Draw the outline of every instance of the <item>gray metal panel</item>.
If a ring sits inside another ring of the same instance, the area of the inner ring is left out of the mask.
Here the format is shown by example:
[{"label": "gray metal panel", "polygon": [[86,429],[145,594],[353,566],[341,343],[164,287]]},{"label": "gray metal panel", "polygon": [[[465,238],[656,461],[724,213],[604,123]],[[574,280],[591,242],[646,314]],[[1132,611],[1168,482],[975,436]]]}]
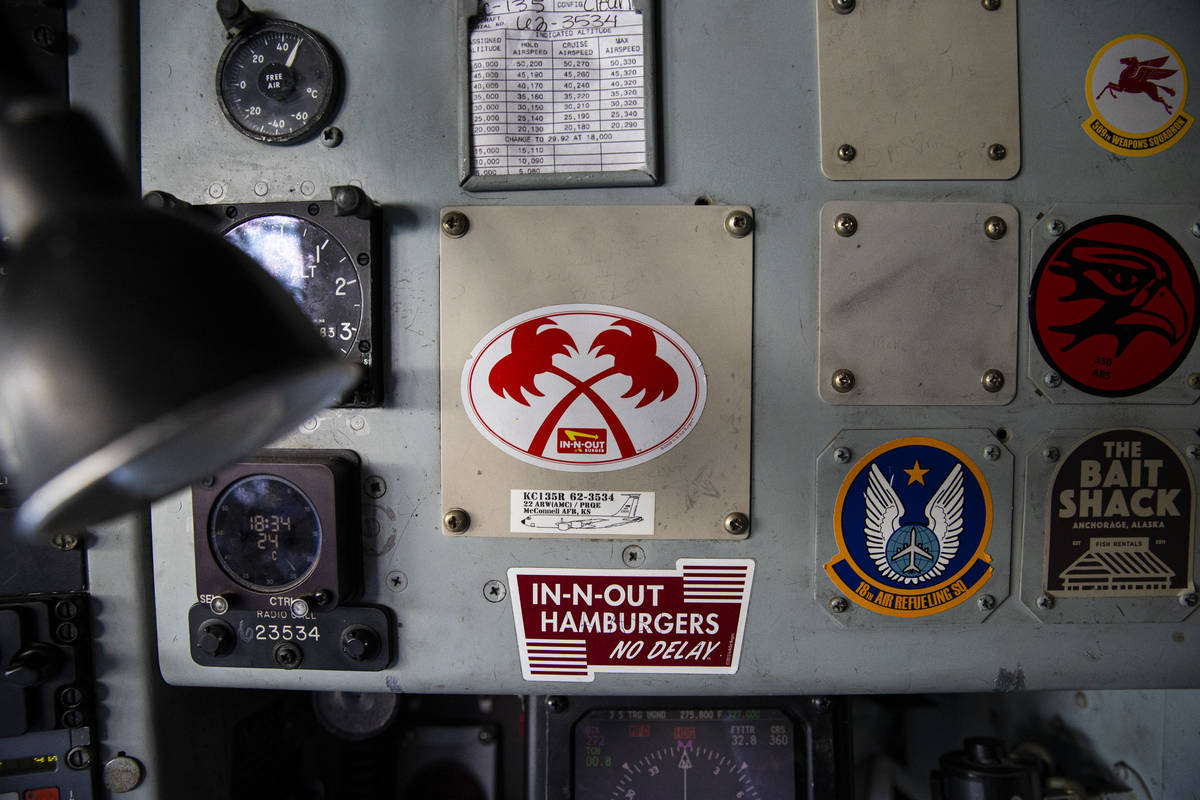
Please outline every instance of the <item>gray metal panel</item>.
[{"label": "gray metal panel", "polygon": [[[1024,4],[1021,9],[1021,81],[1025,126],[1022,173],[1008,182],[830,184],[820,173],[814,4],[764,0],[744,14],[717,0],[689,0],[663,9],[664,185],[637,189],[522,192],[521,204],[680,204],[702,197],[746,203],[756,209],[752,490],[755,530],[745,541],[644,541],[647,568],[668,568],[680,557],[752,557],[757,564],[740,670],[735,676],[600,676],[593,684],[538,684],[539,691],[607,693],[719,693],[984,691],[1013,687],[1017,674],[1027,689],[1195,686],[1200,646],[1196,614],[1182,623],[1044,625],[1010,599],[984,623],[843,629],[813,599],[815,488],[812,471],[818,455],[841,429],[1005,428],[1015,460],[1015,486],[1026,487],[1026,456],[1055,429],[1138,425],[1162,430],[1195,428],[1195,406],[1048,403],[1024,380],[1009,406],[830,406],[816,393],[818,212],[828,200],[853,199],[1007,203],[1030,225],[1037,213],[1062,200],[1114,205],[1161,197],[1195,205],[1200,181],[1200,136],[1194,130],[1161,156],[1122,160],[1094,145],[1080,127],[1089,112],[1082,87],[1089,60],[1106,41],[1131,32],[1148,31],[1169,40],[1189,65],[1200,62],[1200,4],[1079,0]],[[391,379],[384,409],[322,411],[309,432],[293,432],[284,443],[304,447],[350,447],[364,453],[366,473],[384,476],[389,489],[369,510],[366,597],[393,607],[401,623],[398,664],[381,675],[256,671],[252,674],[198,668],[189,657],[182,621],[195,593],[187,494],[162,502],[152,512],[160,665],[171,682],[378,691],[529,691],[520,677],[511,608],[484,600],[482,586],[512,566],[617,567],[621,550],[611,542],[448,538],[440,530],[438,415],[438,219],[443,206],[514,203],[511,192],[470,199],[459,189],[454,6],[377,1],[327,5],[279,0],[272,10],[310,25],[331,39],[346,61],[350,92],[335,123],[346,130],[346,143],[331,151],[314,142],[284,149],[256,145],[229,128],[210,93],[223,35],[209,1],[142,4],[143,181],[203,203],[212,182],[225,181],[232,198],[252,202],[255,179],[271,183],[270,200],[290,197],[304,179],[325,187],[354,178],[389,207]],[[385,576],[398,569],[409,579],[400,593],[385,588]],[[1029,334],[1022,315],[1017,352],[1025,353]],[[1028,284],[1028,253],[1021,247],[1021,285]],[[1024,516],[1025,494],[1017,492],[1015,515]]]},{"label": "gray metal panel", "polygon": [[[994,204],[834,201],[822,207],[820,227],[820,301],[818,385],[822,399],[831,404],[902,405],[959,405],[1006,404],[1016,396],[1019,244],[1017,210],[1009,205]],[[835,390],[832,375],[847,368],[856,377],[850,391]],[[835,228],[843,214],[852,217],[855,231],[848,237]],[[984,388],[984,375],[999,372],[1001,384],[994,392]],[[1002,228],[993,228],[995,240],[985,233],[985,225],[998,218]]]},{"label": "gray metal panel", "polygon": [[[830,180],[963,179],[1006,179],[1016,175],[1022,164],[1017,55],[1017,0],[1004,0],[991,10],[981,3],[958,0],[857,0],[850,0],[848,13],[839,13],[831,0],[815,0],[818,29],[822,171]],[[848,159],[840,149],[844,144],[854,148]],[[1000,144],[1003,154],[991,149]]]}]

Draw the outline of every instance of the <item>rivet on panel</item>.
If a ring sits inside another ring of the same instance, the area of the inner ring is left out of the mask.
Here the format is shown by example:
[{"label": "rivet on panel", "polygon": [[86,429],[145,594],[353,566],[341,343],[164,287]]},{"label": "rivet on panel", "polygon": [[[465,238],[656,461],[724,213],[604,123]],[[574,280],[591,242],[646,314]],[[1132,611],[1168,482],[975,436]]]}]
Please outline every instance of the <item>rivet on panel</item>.
[{"label": "rivet on panel", "polygon": [[984,9],[990,11],[994,11],[1000,8],[1001,4],[1001,0],[981,0],[981,4]]},{"label": "rivet on panel", "polygon": [[466,532],[469,527],[471,522],[469,514],[464,510],[460,508],[452,508],[446,512],[443,518],[443,525],[448,532],[455,535],[459,535]]},{"label": "rivet on panel", "polygon": [[724,222],[725,229],[728,233],[736,238],[743,238],[753,231],[754,225],[753,217],[744,211],[740,210],[734,210],[727,215]]},{"label": "rivet on panel", "polygon": [[849,162],[854,160],[856,156],[856,148],[846,142],[838,147],[836,154],[838,159],[844,162]]},{"label": "rivet on panel", "polygon": [[856,381],[854,373],[848,369],[837,369],[833,374],[831,380],[831,384],[834,390],[839,393],[848,393],[854,388]]},{"label": "rivet on panel", "polygon": [[852,453],[850,449],[845,447],[837,447],[833,452],[833,457],[835,462],[843,464],[849,463],[852,457]]},{"label": "rivet on panel", "polygon": [[849,609],[849,602],[845,597],[839,596],[835,596],[830,599],[828,603],[829,610],[835,613],[843,613]]},{"label": "rivet on panel", "polygon": [[1186,383],[1189,388],[1195,390],[1200,390],[1200,373],[1190,373],[1186,379]]},{"label": "rivet on panel", "polygon": [[507,592],[507,587],[501,581],[493,579],[486,582],[483,588],[483,595],[488,602],[495,603],[499,603],[505,599]]},{"label": "rivet on panel", "polygon": [[981,385],[988,393],[995,393],[1000,391],[1005,384],[1005,378],[1003,374],[1000,370],[990,369],[985,372],[981,378]]},{"label": "rivet on panel", "polygon": [[1062,235],[1066,229],[1065,223],[1060,219],[1052,218],[1045,223],[1045,229],[1048,234],[1056,237]]},{"label": "rivet on panel", "polygon": [[846,238],[853,236],[857,232],[858,224],[856,219],[853,215],[846,213],[841,213],[835,218],[834,225],[835,232],[840,236]]},{"label": "rivet on panel", "polygon": [[1004,237],[1007,231],[1007,224],[1003,218],[996,216],[992,216],[987,218],[984,224],[984,231],[987,238],[994,240],[998,240]]},{"label": "rivet on panel", "polygon": [[834,11],[841,15],[850,14],[855,8],[856,4],[856,0],[831,0],[831,4]]},{"label": "rivet on panel", "polygon": [[731,535],[741,535],[747,533],[749,526],[749,520],[747,515],[742,512],[731,512],[724,518],[723,523],[724,530]]},{"label": "rivet on panel", "polygon": [[1200,599],[1195,592],[1184,592],[1179,595],[1178,600],[1180,605],[1187,608],[1191,608],[1196,607]]},{"label": "rivet on panel", "polygon": [[1060,457],[1061,454],[1059,448],[1050,446],[1042,450],[1042,456],[1046,461],[1053,462],[1057,461]]},{"label": "rivet on panel", "polygon": [[1006,158],[1007,150],[1005,146],[998,143],[994,143],[988,147],[987,155],[990,160],[996,161],[1000,161]]},{"label": "rivet on panel", "polygon": [[977,606],[980,611],[990,611],[994,609],[996,604],[995,597],[989,594],[985,594],[977,598]]},{"label": "rivet on panel", "polygon": [[1036,604],[1039,609],[1046,610],[1052,609],[1055,605],[1055,600],[1053,596],[1043,593],[1037,597]]},{"label": "rivet on panel", "polygon": [[453,238],[460,238],[466,234],[469,228],[469,219],[464,213],[457,211],[450,211],[445,214],[441,221],[441,227],[446,236]]},{"label": "rivet on panel", "polygon": [[1054,389],[1061,386],[1062,381],[1060,376],[1054,372],[1047,372],[1042,377],[1042,383],[1048,388]]},{"label": "rivet on panel", "polygon": [[983,457],[989,461],[998,461],[1001,455],[1001,449],[996,445],[986,445],[983,450]]}]

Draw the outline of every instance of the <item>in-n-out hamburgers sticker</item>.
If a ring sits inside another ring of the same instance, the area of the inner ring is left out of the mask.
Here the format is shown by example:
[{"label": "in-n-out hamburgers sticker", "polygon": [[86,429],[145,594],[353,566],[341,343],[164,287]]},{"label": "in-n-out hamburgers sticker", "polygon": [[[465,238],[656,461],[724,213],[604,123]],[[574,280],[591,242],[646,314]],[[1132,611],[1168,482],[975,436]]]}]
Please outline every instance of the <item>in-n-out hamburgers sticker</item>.
[{"label": "in-n-out hamburgers sticker", "polygon": [[753,559],[679,559],[674,570],[511,568],[508,573],[523,677],[531,681],[592,681],[597,673],[663,673],[730,674],[737,673],[754,571]]},{"label": "in-n-out hamburgers sticker", "polygon": [[1195,495],[1191,472],[1181,456],[1169,442],[1152,432],[1139,429],[1115,429],[1098,432],[1077,444],[1061,462],[1052,481],[1047,526],[1044,585],[1047,591],[1079,596],[1170,595],[1192,587],[1192,565]]},{"label": "in-n-out hamburgers sticker", "polygon": [[600,305],[561,305],[535,309],[506,321],[487,334],[474,349],[462,373],[462,396],[465,410],[477,430],[500,449],[529,464],[564,471],[604,471],[629,467],[655,458],[679,443],[698,422],[706,399],[706,378],[699,357],[682,337],[661,322],[632,310]]}]

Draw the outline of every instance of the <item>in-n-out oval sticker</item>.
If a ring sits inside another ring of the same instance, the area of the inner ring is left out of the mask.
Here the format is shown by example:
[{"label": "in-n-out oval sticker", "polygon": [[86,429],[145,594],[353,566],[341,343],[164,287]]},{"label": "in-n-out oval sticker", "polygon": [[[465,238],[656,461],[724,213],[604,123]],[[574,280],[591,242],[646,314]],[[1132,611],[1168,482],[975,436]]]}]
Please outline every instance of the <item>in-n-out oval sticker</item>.
[{"label": "in-n-out oval sticker", "polygon": [[657,320],[631,310],[608,306],[573,304],[538,308],[508,320],[489,332],[475,347],[462,373],[462,403],[473,424],[491,442],[518,459],[542,467],[564,471],[608,471],[636,465],[659,456],[681,441],[699,420],[706,398],[706,379],[699,357],[681,336]]},{"label": "in-n-out oval sticker", "polygon": [[1088,135],[1102,147],[1119,155],[1146,156],[1164,151],[1176,143],[1191,126],[1194,119],[1183,111],[1189,90],[1186,69],[1176,52],[1166,42],[1144,33],[1119,37],[1103,46],[1089,65],[1086,83],[1087,100],[1092,114],[1082,125]]},{"label": "in-n-out oval sticker", "polygon": [[1087,393],[1102,396],[1126,396],[1149,390],[1172,374],[1189,354],[1197,334],[1200,305],[1200,284],[1189,256],[1169,234],[1150,222],[1129,216],[1112,215],[1088,219],[1067,231],[1045,251],[1031,281],[1029,308],[1033,336],[1042,355],[1067,383]]}]

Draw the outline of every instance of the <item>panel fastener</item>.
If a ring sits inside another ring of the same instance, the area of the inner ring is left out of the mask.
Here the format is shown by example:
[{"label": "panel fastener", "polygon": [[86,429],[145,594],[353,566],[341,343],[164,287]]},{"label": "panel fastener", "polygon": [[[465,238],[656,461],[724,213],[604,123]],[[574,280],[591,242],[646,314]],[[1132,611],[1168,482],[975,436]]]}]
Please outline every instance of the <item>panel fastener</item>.
[{"label": "panel fastener", "polygon": [[457,211],[450,211],[443,216],[441,222],[441,227],[445,235],[451,238],[460,238],[466,234],[470,225],[468,217],[464,213]]},{"label": "panel fastener", "polygon": [[726,532],[732,535],[741,535],[747,532],[749,527],[749,520],[747,515],[742,512],[731,512],[723,519],[723,526]]},{"label": "panel fastener", "polygon": [[741,210],[736,210],[729,213],[726,217],[724,223],[725,228],[728,233],[736,238],[743,238],[751,233],[754,227],[754,220],[749,214]]},{"label": "panel fastener", "polygon": [[837,369],[833,374],[831,380],[831,384],[834,390],[839,393],[848,393],[854,388],[856,381],[854,373],[848,369]]},{"label": "panel fastener", "polygon": [[851,237],[856,233],[858,226],[857,220],[853,215],[846,213],[837,215],[835,219],[834,224],[835,232],[842,237]]},{"label": "panel fastener", "polygon": [[446,530],[452,534],[458,535],[464,533],[469,527],[471,522],[469,514],[464,510],[460,508],[452,508],[445,513],[443,517],[443,524]]},{"label": "panel fastener", "polygon": [[995,216],[991,216],[984,222],[984,231],[987,238],[994,240],[998,240],[1004,237],[1007,231],[1007,224],[1002,218]]}]

